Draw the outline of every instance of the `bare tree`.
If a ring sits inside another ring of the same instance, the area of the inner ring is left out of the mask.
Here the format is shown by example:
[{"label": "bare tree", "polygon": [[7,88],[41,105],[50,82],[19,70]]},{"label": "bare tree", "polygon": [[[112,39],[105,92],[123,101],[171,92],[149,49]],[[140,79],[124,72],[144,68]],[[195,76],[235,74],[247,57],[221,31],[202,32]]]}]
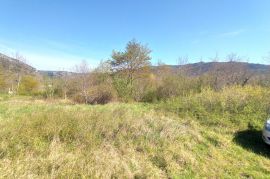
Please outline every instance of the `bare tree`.
[{"label": "bare tree", "polygon": [[84,102],[87,103],[88,103],[88,89],[90,86],[89,75],[90,77],[90,70],[89,66],[85,60],[83,60],[80,65],[75,66],[75,71],[78,73],[76,77],[77,81],[79,86],[78,85],[81,94],[84,99]]},{"label": "bare tree", "polygon": [[259,83],[263,85],[264,86],[270,86],[270,53],[269,51],[267,55],[263,57],[263,59],[268,66],[267,72],[262,76],[261,76],[259,80],[261,81]]},{"label": "bare tree", "polygon": [[218,52],[216,52],[215,56],[210,58],[211,61],[214,62],[219,62],[220,60],[220,58]]},{"label": "bare tree", "polygon": [[188,64],[189,62],[189,57],[187,56],[182,56],[184,57],[179,57],[177,62],[178,64],[178,65],[182,66]]},{"label": "bare tree", "polygon": [[214,63],[213,67],[210,73],[210,77],[214,79],[212,81],[215,89],[219,89],[225,86],[235,85],[239,85],[244,86],[249,82],[253,75],[253,73],[249,70],[248,65],[249,64],[242,62],[238,62],[243,60],[238,56],[234,54],[229,54],[227,60],[228,58],[228,62],[226,62]]},{"label": "bare tree", "polygon": [[227,61],[230,62],[241,62],[241,57],[236,54],[238,53],[231,53],[227,55]]},{"label": "bare tree", "polygon": [[63,70],[63,73],[61,77],[62,84],[62,88],[63,94],[65,101],[67,98],[68,87],[69,77],[69,73],[67,71]]},{"label": "bare tree", "polygon": [[[20,86],[22,77],[24,74],[24,70],[23,68],[19,68],[17,69],[16,70],[15,82],[16,84],[16,93],[18,93]],[[14,56],[15,59],[19,61],[18,62],[22,64],[26,64],[26,60],[27,61],[25,57],[23,56],[18,52],[16,52]],[[13,83],[11,89],[14,90],[13,87]]]},{"label": "bare tree", "polygon": [[110,63],[108,62],[110,61],[103,61],[103,59],[95,70],[95,72],[101,73],[105,73],[110,74],[111,70],[111,68],[112,68]]},{"label": "bare tree", "polygon": [[268,52],[268,55],[264,57],[263,58],[268,65],[270,62],[270,52]]}]

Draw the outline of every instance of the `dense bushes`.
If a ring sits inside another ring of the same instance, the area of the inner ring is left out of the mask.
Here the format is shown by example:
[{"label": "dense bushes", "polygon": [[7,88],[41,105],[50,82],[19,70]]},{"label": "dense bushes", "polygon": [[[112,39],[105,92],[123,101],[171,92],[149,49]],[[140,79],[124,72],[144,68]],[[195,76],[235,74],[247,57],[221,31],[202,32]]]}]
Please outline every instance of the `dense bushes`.
[{"label": "dense bushes", "polygon": [[194,78],[183,76],[171,74],[172,75],[167,77],[163,79],[162,80],[161,84],[158,88],[157,91],[157,95],[158,99],[166,99],[175,97],[180,96],[184,96],[193,93],[199,92],[201,89],[200,84],[197,78]]},{"label": "dense bushes", "polygon": [[[80,76],[74,78],[72,83],[69,84],[67,90],[68,88],[67,93],[74,101],[78,103],[95,104],[105,104],[109,102],[115,101],[117,98],[117,93],[113,85],[113,81],[110,75],[109,75],[105,73],[101,73],[93,72],[86,77],[87,81],[87,82],[80,81]],[[71,85],[72,87],[69,86]]]},{"label": "dense bushes", "polygon": [[[245,86],[228,85],[220,89],[216,89],[212,77],[207,75],[198,76],[187,76],[183,74],[177,73],[167,67],[166,72],[155,70],[141,72],[135,75],[133,83],[127,84],[125,76],[116,73],[95,71],[84,74],[76,74],[60,78],[48,78],[44,79],[42,84],[39,79],[33,76],[23,76],[21,79],[18,91],[20,95],[27,95],[44,94],[44,97],[49,98],[68,98],[73,100],[77,103],[98,104],[105,104],[113,101],[132,102],[144,102],[153,103],[159,101],[170,101],[173,103],[183,104],[185,109],[188,109],[184,102],[188,102],[190,107],[197,110],[205,110],[205,112],[211,112],[213,111],[222,113],[224,112],[237,113],[244,110],[252,110],[245,106],[250,102],[254,103],[253,109],[259,107],[255,104],[262,105],[261,101],[267,99],[267,91],[268,87],[263,87],[257,84],[253,84]],[[198,104],[203,109],[198,109],[194,104]],[[253,93],[258,92],[257,96]],[[175,104],[169,104],[173,106]]]},{"label": "dense bushes", "polygon": [[157,103],[157,108],[163,110],[170,111],[179,115],[188,115],[195,117],[203,122],[217,122],[220,124],[227,124],[226,120],[231,120],[229,121],[241,124],[241,120],[246,126],[246,120],[256,127],[261,127],[264,121],[270,112],[270,93],[268,88],[249,86],[244,87],[238,86],[233,86],[231,87],[227,87],[219,91],[215,91],[211,89],[203,89],[201,93],[194,94],[185,96],[180,96],[176,98],[169,99],[161,103]]},{"label": "dense bushes", "polygon": [[[94,71],[86,74],[72,75],[64,79],[57,78],[44,80],[44,84],[40,87],[39,83],[36,78],[29,76],[23,76],[19,90],[20,94],[26,94],[28,95],[35,94],[41,91],[46,98],[53,98],[57,97],[64,98],[68,98],[73,100],[77,103],[98,104],[105,104],[113,101],[132,102],[146,102],[151,103],[159,101],[177,101],[178,99],[189,100],[194,100],[194,104],[199,102],[203,104],[207,110],[217,109],[224,109],[224,105],[230,104],[229,108],[225,108],[231,112],[238,112],[241,107],[245,106],[245,103],[243,103],[242,98],[246,99],[243,95],[245,90],[248,95],[249,93],[247,90],[252,88],[263,91],[267,91],[267,87],[261,87],[255,84],[244,86],[229,85],[217,90],[213,84],[212,78],[207,75],[198,76],[187,76],[183,74],[176,73],[167,69],[166,73],[155,71],[148,71],[137,75],[133,83],[126,84],[125,76],[107,72],[100,72]],[[247,100],[255,99],[249,96]],[[231,95],[235,95],[235,97],[227,97]],[[204,103],[204,100],[211,100]],[[258,104],[261,101],[257,99]],[[254,93],[251,89],[250,93]],[[243,97],[238,99],[238,96]],[[238,105],[232,105],[236,103]],[[221,94],[225,96],[220,96]]]},{"label": "dense bushes", "polygon": [[[105,104],[114,101],[116,98],[115,92],[113,88],[104,84],[102,85],[97,85],[92,87],[88,90],[87,91],[87,104]],[[73,99],[74,101],[80,103],[85,103],[85,97],[79,94],[78,94],[73,97]]]}]

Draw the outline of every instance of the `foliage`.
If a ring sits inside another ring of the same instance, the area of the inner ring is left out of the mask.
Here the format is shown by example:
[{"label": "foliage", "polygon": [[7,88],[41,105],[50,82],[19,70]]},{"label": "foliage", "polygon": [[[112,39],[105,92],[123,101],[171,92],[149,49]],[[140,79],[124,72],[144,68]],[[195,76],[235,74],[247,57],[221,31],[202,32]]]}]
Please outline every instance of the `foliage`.
[{"label": "foliage", "polygon": [[[214,122],[219,123],[234,122],[238,125],[243,123],[245,124],[250,123],[257,127],[260,127],[264,119],[269,115],[270,109],[270,93],[268,88],[248,86],[244,87],[238,86],[234,86],[232,87],[227,87],[218,92],[211,89],[203,89],[201,93],[193,94],[186,96],[175,98],[170,99],[158,104],[157,108],[175,113],[179,114],[177,115],[187,114],[200,120],[203,122]],[[257,125],[255,121],[260,121]],[[225,119],[230,121],[224,121]]]},{"label": "foliage", "polygon": [[4,71],[3,70],[1,65],[0,67],[0,91],[3,91],[6,87],[6,83]]},{"label": "foliage", "polygon": [[113,51],[112,58],[112,60],[110,61],[112,68],[113,71],[127,72],[129,76],[131,79],[129,80],[134,80],[132,79],[132,75],[138,70],[146,66],[149,66],[150,64],[151,57],[149,55],[152,51],[146,46],[141,45],[140,43],[135,40],[131,40],[133,41],[128,42],[125,52],[121,52]]},{"label": "foliage", "polygon": [[[130,95],[131,99],[134,91],[134,83],[137,79],[141,77],[142,74],[147,73],[148,67],[150,66],[150,62],[151,58],[150,56],[151,50],[146,46],[141,45],[140,43],[135,40],[133,40],[129,42],[128,43],[124,52],[121,52],[113,51],[112,58],[109,62],[111,66],[111,71],[117,75],[116,84],[116,88],[118,88],[125,89],[124,96],[125,96],[124,100],[126,100],[126,95]],[[121,77],[121,79],[118,78]]]},{"label": "foliage", "polygon": [[60,101],[46,102],[24,97],[10,97],[6,99],[0,100],[0,178],[6,178],[11,176],[15,178],[240,178],[244,177],[251,178],[265,178],[269,177],[270,155],[269,148],[262,144],[261,136],[259,131],[267,115],[267,110],[269,106],[269,90],[264,88],[247,86],[245,88],[239,87],[226,88],[221,91],[214,91],[210,89],[204,89],[201,93],[174,98],[162,103],[150,104],[137,103],[129,104],[86,105],[71,105]]},{"label": "foliage", "polygon": [[89,98],[90,98],[89,101],[90,104],[105,104],[114,101],[116,98],[115,92],[111,85],[102,84],[101,85],[97,85],[92,87],[88,92]]},{"label": "foliage", "polygon": [[[89,75],[89,80],[91,85],[86,91],[87,100],[87,104],[105,104],[114,101],[117,97],[117,93],[114,88],[113,85],[112,79],[111,78],[108,74],[104,73],[94,72],[96,73],[92,73],[90,77]],[[74,101],[79,103],[83,103],[85,98],[80,93],[76,93],[73,99],[74,99]]]},{"label": "foliage", "polygon": [[127,85],[126,82],[126,80],[122,78],[118,75],[114,75],[113,80],[113,85],[120,99],[125,102],[132,101],[132,93],[134,90],[133,91],[133,86],[131,84]]},{"label": "foliage", "polygon": [[27,76],[23,76],[20,83],[19,90],[19,94],[30,95],[36,93],[38,91],[39,83],[39,82],[34,76],[26,75]]}]

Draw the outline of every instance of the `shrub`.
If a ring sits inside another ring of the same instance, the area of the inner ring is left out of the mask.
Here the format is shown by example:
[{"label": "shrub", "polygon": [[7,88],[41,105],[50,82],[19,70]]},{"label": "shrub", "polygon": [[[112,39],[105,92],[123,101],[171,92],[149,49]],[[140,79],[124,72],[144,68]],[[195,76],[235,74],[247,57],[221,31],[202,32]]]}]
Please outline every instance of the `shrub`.
[{"label": "shrub", "polygon": [[155,89],[150,89],[152,88],[148,89],[144,92],[144,93],[141,100],[142,102],[146,102],[151,103],[156,102],[158,99],[157,90]]},{"label": "shrub", "polygon": [[126,82],[126,80],[120,77],[116,76],[115,76],[113,80],[113,86],[115,89],[117,93],[117,95],[120,99],[121,100],[125,102],[132,101],[133,99],[132,100],[134,86],[130,84],[127,85]]},{"label": "shrub", "polygon": [[0,93],[2,90],[3,92],[6,87],[6,82],[5,77],[3,71],[3,70],[0,65]]},{"label": "shrub", "polygon": [[168,76],[163,79],[162,80],[161,84],[158,88],[157,91],[158,95],[157,93],[159,99],[165,99],[172,98],[174,97],[187,95],[195,92],[199,92],[201,90],[200,88],[200,84],[198,80],[196,78],[183,76],[175,75],[170,75],[172,76]]},{"label": "shrub", "polygon": [[116,99],[116,95],[114,89],[112,87],[105,84],[101,84],[103,85],[98,85],[93,87],[88,90],[88,97],[89,95],[88,103],[93,104],[105,104],[115,100]]},{"label": "shrub", "polygon": [[116,91],[113,87],[112,80],[110,76],[106,74],[98,73],[92,73],[91,76],[91,78],[89,78],[90,82],[89,83],[91,84],[89,88],[85,91],[87,92],[82,94],[80,91],[75,91],[75,93],[73,96],[73,101],[77,102],[78,103],[97,104],[105,104],[110,102],[116,100],[117,96],[117,92]]},{"label": "shrub", "polygon": [[21,82],[19,88],[19,94],[28,95],[30,95],[38,92],[39,82],[34,76],[26,75],[28,76],[23,76],[21,80]]},{"label": "shrub", "polygon": [[220,91],[215,91],[209,88],[203,89],[201,93],[186,95],[188,96],[180,96],[176,98],[173,98],[166,100],[158,105],[158,109],[169,111],[176,113],[180,115],[189,115],[195,117],[203,122],[209,122],[213,123],[217,122],[225,124],[229,122],[229,120],[234,123],[247,125],[247,121],[255,125],[262,124],[269,113],[270,99],[270,93],[267,88],[247,86],[246,87],[236,86],[233,86],[224,88]]}]

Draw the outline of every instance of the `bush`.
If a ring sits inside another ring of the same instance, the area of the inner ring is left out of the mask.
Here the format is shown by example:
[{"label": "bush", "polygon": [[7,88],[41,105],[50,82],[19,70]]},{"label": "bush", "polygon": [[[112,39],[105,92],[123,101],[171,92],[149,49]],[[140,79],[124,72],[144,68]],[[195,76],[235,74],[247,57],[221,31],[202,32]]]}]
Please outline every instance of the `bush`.
[{"label": "bush", "polygon": [[77,102],[78,103],[97,104],[105,104],[116,100],[117,96],[117,92],[116,91],[113,87],[112,81],[110,77],[111,76],[105,75],[107,74],[93,73],[90,78],[91,84],[89,88],[87,89],[86,94],[79,91],[76,92],[73,96],[73,101]]},{"label": "bush", "polygon": [[158,99],[157,90],[155,89],[150,89],[146,90],[142,97],[141,102],[145,102],[152,103],[157,101]]},{"label": "bush", "polygon": [[88,92],[89,100],[88,98],[88,103],[91,104],[105,104],[115,100],[116,99],[116,95],[114,89],[112,87],[105,84],[101,85],[100,85],[92,87]]},{"label": "bush", "polygon": [[120,100],[125,101],[123,102],[133,101],[133,96],[134,86],[133,86],[130,84],[127,85],[126,82],[126,80],[120,77],[115,76],[113,80],[113,86],[117,93],[117,97],[118,96]]},{"label": "bush", "polygon": [[257,126],[263,123],[269,113],[270,99],[270,93],[267,88],[247,86],[246,87],[236,86],[232,86],[223,89],[217,92],[211,89],[203,89],[201,93],[186,95],[188,96],[180,96],[176,98],[167,99],[159,104],[157,108],[175,113],[179,115],[189,115],[195,117],[203,122],[208,122],[214,123],[218,121],[220,125],[222,123],[229,123],[230,121],[234,123],[247,125],[247,121]]},{"label": "bush", "polygon": [[159,99],[166,99],[175,97],[180,96],[184,96],[195,92],[199,92],[201,90],[200,88],[200,84],[197,78],[188,77],[175,75],[171,75],[162,79],[161,85],[159,86],[157,90],[157,94]]},{"label": "bush", "polygon": [[26,95],[30,95],[34,94],[38,92],[39,82],[34,76],[26,75],[28,76],[23,76],[21,80],[21,82],[19,88],[19,94]]}]

